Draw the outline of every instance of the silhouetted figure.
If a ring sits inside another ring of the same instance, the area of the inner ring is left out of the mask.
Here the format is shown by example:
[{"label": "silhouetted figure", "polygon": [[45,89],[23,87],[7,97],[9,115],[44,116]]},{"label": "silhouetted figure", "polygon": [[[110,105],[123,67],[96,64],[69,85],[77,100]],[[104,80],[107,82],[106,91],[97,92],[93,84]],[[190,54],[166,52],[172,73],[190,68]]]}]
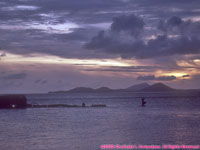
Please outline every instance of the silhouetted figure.
[{"label": "silhouetted figure", "polygon": [[87,106],[86,105],[83,101],[82,106],[83,107]]},{"label": "silhouetted figure", "polygon": [[144,107],[146,103],[144,96],[142,99],[142,107]]}]

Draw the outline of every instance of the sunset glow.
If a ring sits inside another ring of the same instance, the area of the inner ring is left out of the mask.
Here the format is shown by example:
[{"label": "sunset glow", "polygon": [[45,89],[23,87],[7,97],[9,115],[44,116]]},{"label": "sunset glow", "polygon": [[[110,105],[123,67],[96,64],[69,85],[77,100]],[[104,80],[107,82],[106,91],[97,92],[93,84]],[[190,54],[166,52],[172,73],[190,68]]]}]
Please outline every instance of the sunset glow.
[{"label": "sunset glow", "polygon": [[[200,47],[200,14],[198,1],[180,3],[175,1],[143,0],[145,1],[113,0],[105,0],[79,1],[79,2],[59,0],[44,1],[36,0],[32,1],[22,0],[8,1],[0,1],[0,88],[0,92],[13,92],[20,86],[21,91],[27,90],[37,92],[46,92],[50,90],[57,90],[57,88],[64,90],[79,86],[96,87],[105,86],[115,88],[125,88],[136,84],[145,83],[152,84],[161,82],[175,88],[200,88]],[[158,8],[165,13],[159,13],[154,8]],[[42,84],[37,81],[43,81]]]},{"label": "sunset glow", "polygon": [[63,58],[56,56],[40,54],[32,54],[34,55],[24,57],[23,55],[12,54],[10,53],[6,53],[6,58],[4,58],[0,61],[7,63],[12,63],[14,64],[19,63],[23,64],[32,63],[52,64],[63,65],[78,65],[93,66],[120,66],[118,67],[127,66],[131,66],[131,64],[125,63],[117,59],[112,60],[110,59],[90,59],[69,59]]}]

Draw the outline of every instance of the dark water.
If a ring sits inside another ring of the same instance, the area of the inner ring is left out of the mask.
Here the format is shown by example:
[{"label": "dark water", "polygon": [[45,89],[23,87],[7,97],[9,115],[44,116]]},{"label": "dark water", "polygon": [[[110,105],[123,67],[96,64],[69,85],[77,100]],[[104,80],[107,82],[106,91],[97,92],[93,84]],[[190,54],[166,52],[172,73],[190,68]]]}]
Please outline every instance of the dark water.
[{"label": "dark water", "polygon": [[[102,144],[117,144],[136,145],[140,144],[147,145],[177,144],[194,145],[199,145],[200,133],[200,97],[196,95],[192,95],[172,93],[151,93],[147,94],[143,93],[102,93],[98,94],[93,93],[77,94],[51,94],[27,95],[28,103],[47,104],[74,104],[81,105],[84,101],[86,105],[97,104],[105,104],[109,107],[103,108],[41,108],[18,110],[0,110],[0,149],[5,150],[80,150],[98,150]],[[146,96],[147,103],[146,107],[141,107],[141,101],[140,96]]]}]

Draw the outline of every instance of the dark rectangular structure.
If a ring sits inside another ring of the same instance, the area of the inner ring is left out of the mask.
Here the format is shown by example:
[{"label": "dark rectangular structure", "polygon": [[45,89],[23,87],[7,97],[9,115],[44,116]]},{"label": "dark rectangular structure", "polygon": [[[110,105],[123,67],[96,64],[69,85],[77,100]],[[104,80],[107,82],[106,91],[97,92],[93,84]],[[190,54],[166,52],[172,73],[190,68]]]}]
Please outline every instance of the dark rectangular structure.
[{"label": "dark rectangular structure", "polygon": [[27,106],[27,100],[25,96],[23,95],[0,95],[0,109],[3,108],[7,109],[18,108],[26,108]]}]

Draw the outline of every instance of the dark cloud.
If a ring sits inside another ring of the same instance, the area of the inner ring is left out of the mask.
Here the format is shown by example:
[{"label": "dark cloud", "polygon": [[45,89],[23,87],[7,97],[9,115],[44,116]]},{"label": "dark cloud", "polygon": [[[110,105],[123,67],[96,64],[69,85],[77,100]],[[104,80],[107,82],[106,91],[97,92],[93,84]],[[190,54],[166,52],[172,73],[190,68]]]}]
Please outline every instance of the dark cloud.
[{"label": "dark cloud", "polygon": [[127,2],[130,6],[131,4],[133,5],[137,4],[138,7],[141,7],[146,8],[144,9],[150,13],[153,13],[157,15],[158,16],[172,16],[173,14],[180,15],[186,15],[186,12],[190,13],[193,12],[192,10],[198,9],[200,4],[200,1],[196,0],[189,0],[191,1],[185,0],[169,0],[165,1],[161,0],[137,0],[131,1],[131,0]]},{"label": "dark cloud", "polygon": [[137,80],[155,80],[155,76],[153,75],[149,75],[147,76],[139,76],[138,75]]},{"label": "dark cloud", "polygon": [[6,53],[1,53],[3,54],[0,54],[0,61],[1,59],[1,58],[6,57]]},{"label": "dark cloud", "polygon": [[[160,50],[160,46],[156,46],[162,37],[158,36],[151,43],[147,44],[144,37],[158,32],[153,29],[160,20],[173,15],[186,16],[186,14],[196,15],[200,14],[200,12],[197,11],[193,14],[195,10],[200,2],[195,0],[191,2],[184,0],[181,1],[177,0],[162,1],[158,0],[136,0],[132,1],[114,0],[87,0],[83,1],[63,0],[50,0],[46,1],[36,0],[22,0],[1,0],[0,13],[1,33],[0,42],[2,48],[13,53],[32,53],[37,52],[44,53],[48,53],[65,57],[88,58],[97,57],[108,57],[112,58],[118,56],[125,58],[137,57],[138,58],[150,58],[154,56],[152,53],[156,53],[160,56],[172,55],[179,54],[180,50],[169,52],[160,52],[163,51],[168,51],[168,49],[181,49],[182,47],[175,45],[167,45],[170,41],[169,35],[167,35],[165,41],[164,38],[162,42],[167,48]],[[63,24],[67,22],[72,22],[81,26],[76,28],[70,29],[73,33],[47,33],[42,29],[34,29],[31,25],[42,26]],[[194,34],[197,29],[197,23],[195,26],[188,22],[187,24],[191,24],[190,27],[186,27],[186,23],[178,17],[174,17],[163,22],[163,28],[168,28],[173,25],[178,24],[177,27],[184,26],[183,29],[186,35],[193,30]],[[179,43],[186,41],[186,47],[188,47],[192,44],[195,45],[191,48],[192,53],[196,53],[195,48],[200,46],[197,43],[199,39],[194,36],[192,37],[195,42],[191,42],[190,37],[187,36],[176,40]],[[101,29],[98,24],[105,23],[111,23],[113,17],[113,21],[109,30],[104,32],[99,32],[95,38],[94,35]],[[82,45],[94,36],[94,38],[88,43],[87,47],[91,49],[102,49],[103,53],[95,51],[94,52],[83,50]],[[2,28],[2,26],[15,26],[7,30]],[[132,39],[139,35],[143,35],[138,39]],[[146,31],[147,27],[152,29]],[[21,26],[24,28],[17,29]],[[185,54],[190,53],[189,50]],[[184,15],[180,15],[181,12]]]},{"label": "dark cloud", "polygon": [[183,22],[181,18],[176,16],[174,16],[165,21],[160,21],[159,26],[158,24],[158,29],[165,31],[167,31],[167,28],[173,29],[171,28],[176,27],[180,27],[180,26]]},{"label": "dark cloud", "polygon": [[101,69],[81,69],[82,71],[86,71],[91,72],[89,71],[94,72],[100,72],[98,71],[105,72],[151,72],[147,70],[135,70],[131,69],[133,70],[129,69],[109,69],[103,68]]},{"label": "dark cloud", "polygon": [[138,76],[137,80],[146,80],[159,81],[171,81],[176,79],[176,77],[174,76],[160,76],[156,77],[153,75],[150,75],[146,76]]},{"label": "dark cloud", "polygon": [[[118,55],[124,58],[131,58],[133,57],[142,59],[145,58],[150,58],[168,56],[178,55],[193,54],[200,54],[200,40],[199,36],[200,30],[200,22],[184,21],[178,17],[173,17],[161,24],[157,30],[161,29],[166,32],[162,33],[158,31],[158,34],[151,34],[155,37],[147,41],[144,38],[136,39],[135,38],[131,39],[128,38],[128,33],[126,39],[119,34],[113,36],[109,31],[102,31],[97,34],[97,36],[93,37],[90,42],[86,44],[86,48],[94,50],[99,52],[99,53],[103,52],[105,53]],[[127,24],[132,17],[128,16],[122,20]],[[132,31],[130,31],[128,26],[127,29],[131,35]],[[127,26],[123,26],[124,29]],[[112,25],[111,28],[112,30]]]},{"label": "dark cloud", "polygon": [[[76,56],[77,51],[81,49],[80,41],[83,37],[79,37],[80,40],[75,41],[72,39],[68,40],[68,35],[64,34],[51,34],[43,32],[40,30],[33,30],[35,29],[29,30],[1,30],[0,28],[0,41],[2,49],[6,49],[6,51],[13,53],[19,54],[26,55],[33,53],[39,53],[55,55],[65,57],[79,57],[79,55]],[[20,34],[22,36],[17,36]],[[84,56],[84,54],[81,55]],[[78,39],[77,35],[76,36]],[[71,41],[69,42],[66,41]]]},{"label": "dark cloud", "polygon": [[19,80],[24,79],[28,76],[27,75],[26,73],[16,73],[12,74],[9,74],[1,76],[0,79],[7,80]]},{"label": "dark cloud", "polygon": [[6,53],[2,53],[1,55],[0,53],[0,57],[6,57]]},{"label": "dark cloud", "polygon": [[48,80],[44,79],[38,79],[34,81],[34,83],[39,84],[47,84],[48,82]]},{"label": "dark cloud", "polygon": [[[95,20],[89,17],[94,16],[96,16],[92,14],[94,14],[98,11],[102,11],[112,10],[118,8],[119,6],[123,6],[123,2],[119,0],[108,0],[110,1],[104,0],[87,0],[83,1],[63,0],[50,0],[46,1],[36,0],[32,1],[32,0],[25,1],[15,0],[4,0],[1,2],[0,9],[0,16],[1,20],[8,21],[14,21],[14,20],[18,22],[29,21],[45,22],[46,21],[49,23],[62,23],[68,20],[72,20],[81,21],[83,20],[88,21]],[[49,13],[55,15],[52,17],[48,17]],[[23,8],[27,8],[25,9],[15,9],[19,7]],[[33,8],[37,8],[38,9],[33,9]],[[100,15],[99,18],[101,17]]]},{"label": "dark cloud", "polygon": [[176,79],[176,76],[158,76],[160,77],[156,77],[156,80],[161,81],[171,81]]},{"label": "dark cloud", "polygon": [[[72,73],[72,69],[64,69],[67,73],[63,73],[63,68],[57,71],[50,72],[51,68],[56,68],[59,66],[42,67],[31,69],[29,68],[38,66],[35,64],[29,65],[25,64],[17,68],[18,64],[14,64],[10,66],[1,61],[1,72],[5,69],[5,73],[0,73],[1,85],[1,92],[12,91],[30,91],[34,90],[39,92],[57,88],[64,89],[79,86],[97,86],[96,82],[101,85],[106,85],[115,87],[126,86],[133,81],[137,83],[140,82],[131,76],[127,79],[129,77],[116,76],[115,79],[106,77],[88,76],[86,71],[100,71],[104,74],[109,71],[117,73],[118,72],[131,72],[151,74],[157,70],[162,70],[169,69],[166,71],[190,69],[199,69],[199,65],[192,60],[197,58],[191,58],[190,66],[181,67],[176,64],[178,60],[189,60],[183,55],[190,54],[199,54],[200,43],[199,34],[200,36],[199,22],[194,22],[200,15],[199,7],[200,5],[200,0],[102,0],[86,0],[82,1],[66,0],[0,0],[0,46],[2,51],[9,55],[13,53],[31,57],[31,54],[42,54],[42,56],[48,54],[68,58],[94,59],[97,58],[112,58],[121,57],[127,59],[133,58],[148,59],[146,64],[144,60],[139,60],[139,63],[144,61],[143,65],[159,64],[160,67],[155,66],[108,67],[88,69],[90,65],[79,67],[83,64],[78,63],[71,68],[78,68],[84,70],[84,74],[77,73]],[[175,77],[160,77],[150,76],[152,81],[159,80],[169,80]],[[30,80],[21,80],[28,76],[23,74],[24,70],[31,76]],[[193,80],[193,85],[199,86],[198,78]],[[19,81],[25,84],[20,88],[16,88]],[[63,82],[63,87],[56,81],[61,78]],[[10,88],[4,90],[5,85]],[[74,23],[76,27],[69,25]],[[82,48],[86,44],[87,49]],[[183,82],[189,82],[189,78]],[[40,72],[45,70],[47,69],[45,73]],[[5,57],[6,61],[10,57]],[[46,77],[47,74],[52,77]],[[193,19],[189,21],[188,18]]]},{"label": "dark cloud", "polygon": [[185,78],[186,77],[191,77],[188,75],[184,75],[181,77]]},{"label": "dark cloud", "polygon": [[182,20],[182,18],[175,16],[172,17],[168,19],[163,21],[164,20],[161,20],[158,26],[158,30],[159,29],[165,32],[166,35],[174,35],[178,36],[187,37],[189,38],[198,36],[199,32],[200,33],[199,29],[200,31],[200,22],[193,22],[190,20],[185,20],[187,21]]},{"label": "dark cloud", "polygon": [[40,83],[45,84],[49,83],[48,82],[48,80],[44,80]]},{"label": "dark cloud", "polygon": [[[114,0],[86,0],[82,1],[64,0],[47,0],[49,1],[41,0],[29,0],[25,1],[15,0],[1,0],[1,6],[0,4],[1,9],[0,18],[6,20],[16,19],[40,21],[44,21],[44,17],[43,17],[38,14],[44,14],[55,13],[55,18],[50,21],[55,22],[62,22],[66,20],[66,18],[72,20],[92,22],[96,22],[103,21],[110,19],[121,12],[121,14],[128,12],[141,13],[152,15],[152,14],[157,16],[162,15],[169,16],[173,13],[182,13],[184,10],[187,14],[199,6],[200,2],[197,0],[170,0],[166,1],[154,0],[148,1],[150,0],[136,0],[132,1]],[[11,7],[22,6],[36,7],[40,8],[34,11],[30,9],[19,10],[15,10],[12,14],[5,10],[6,7]],[[182,11],[172,11],[177,9]]]},{"label": "dark cloud", "polygon": [[100,72],[98,71],[103,72],[152,72],[158,69],[160,69],[163,67],[155,66],[133,66],[125,67],[125,66],[123,67],[111,66],[109,67],[94,68],[92,69],[80,69],[83,71]]},{"label": "dark cloud", "polygon": [[124,15],[113,18],[113,23],[111,25],[111,31],[116,32],[120,32],[124,31],[128,33],[128,34],[130,33],[132,35],[137,37],[143,30],[144,26],[145,22],[144,24],[143,18],[142,20],[141,18],[136,16],[133,14],[129,15]]}]

